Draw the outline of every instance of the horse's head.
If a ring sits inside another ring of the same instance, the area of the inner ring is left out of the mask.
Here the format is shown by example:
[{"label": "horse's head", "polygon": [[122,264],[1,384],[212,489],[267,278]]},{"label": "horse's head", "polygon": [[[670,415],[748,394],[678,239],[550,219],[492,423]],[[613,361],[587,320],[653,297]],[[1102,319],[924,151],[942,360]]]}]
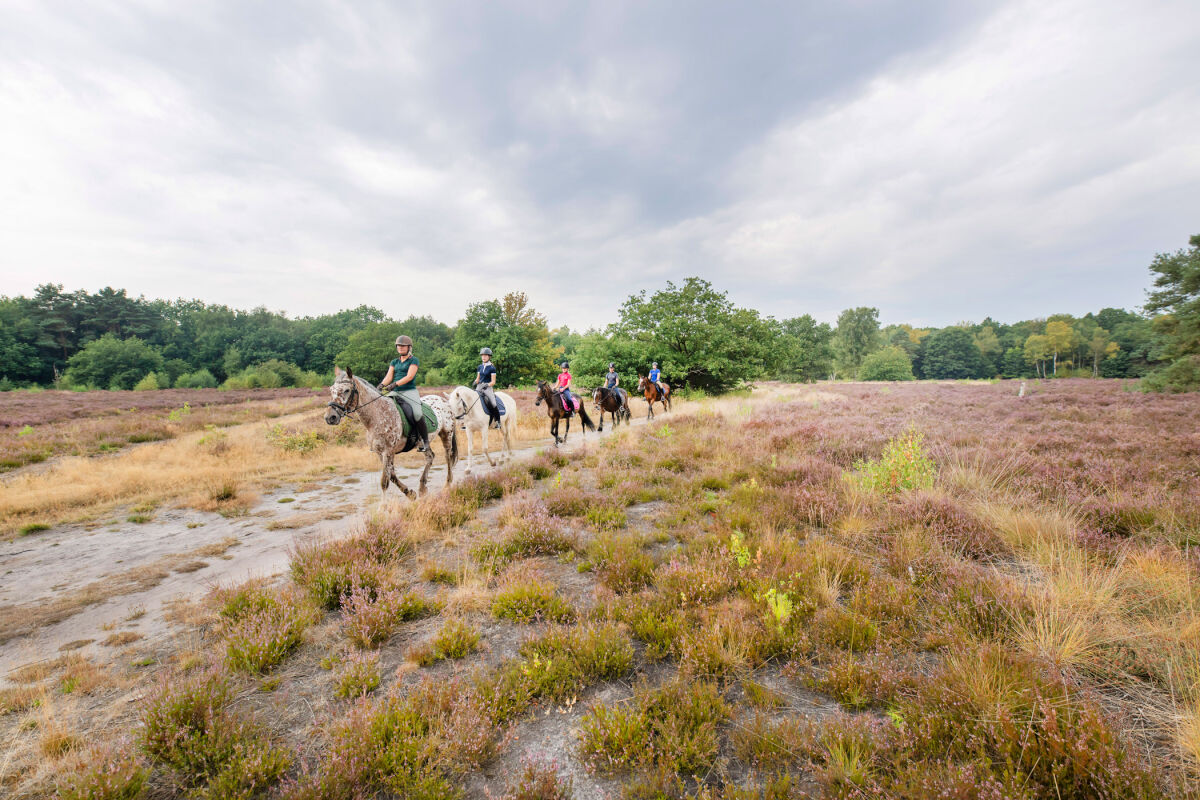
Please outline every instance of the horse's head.
[{"label": "horse's head", "polygon": [[549,389],[548,385],[545,381],[539,380],[537,382],[537,389],[538,395],[535,401],[535,406],[540,405],[543,400],[549,400]]},{"label": "horse's head", "polygon": [[345,415],[357,408],[358,404],[358,386],[349,367],[343,372],[335,367],[335,380],[330,388],[331,401],[328,405],[324,418],[328,425],[337,425]]},{"label": "horse's head", "polygon": [[451,413],[456,419],[460,419],[466,415],[469,410],[469,405],[463,393],[471,391],[463,387],[458,387],[445,394],[450,407]]},{"label": "horse's head", "polygon": [[638,378],[638,392],[645,392],[646,382],[647,380],[645,376],[639,375]]}]

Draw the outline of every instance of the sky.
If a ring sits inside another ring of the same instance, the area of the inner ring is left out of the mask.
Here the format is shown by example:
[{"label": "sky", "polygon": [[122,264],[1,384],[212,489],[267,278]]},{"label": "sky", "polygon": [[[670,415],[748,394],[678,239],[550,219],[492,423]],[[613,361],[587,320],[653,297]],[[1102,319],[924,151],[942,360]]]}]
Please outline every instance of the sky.
[{"label": "sky", "polygon": [[453,325],[469,304],[522,290],[553,325],[582,329],[612,322],[626,297],[699,275],[741,305],[782,319],[806,313],[831,323],[844,307],[876,306],[883,322],[941,326],[990,316],[1005,321],[1142,305],[1154,253],[1181,249],[1200,228],[1200,4],[1192,0],[955,0],[711,2],[457,2],[177,0],[4,0],[0,5],[0,295],[29,294],[41,282],[94,291],[108,285],[151,298],[195,298],[240,308],[263,306],[299,317],[370,304],[397,318],[423,313]]}]

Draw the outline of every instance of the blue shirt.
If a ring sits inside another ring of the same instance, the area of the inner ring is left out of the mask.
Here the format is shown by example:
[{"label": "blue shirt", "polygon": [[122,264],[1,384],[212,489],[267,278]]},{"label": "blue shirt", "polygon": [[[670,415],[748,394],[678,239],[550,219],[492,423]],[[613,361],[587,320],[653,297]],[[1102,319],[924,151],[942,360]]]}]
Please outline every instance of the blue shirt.
[{"label": "blue shirt", "polygon": [[497,374],[497,369],[494,364],[490,362],[485,363],[481,363],[477,370],[477,381],[476,385],[481,388],[490,383],[490,376]]},{"label": "blue shirt", "polygon": [[660,369],[655,368],[650,371],[649,376],[649,380],[652,382],[658,382],[660,374]]}]

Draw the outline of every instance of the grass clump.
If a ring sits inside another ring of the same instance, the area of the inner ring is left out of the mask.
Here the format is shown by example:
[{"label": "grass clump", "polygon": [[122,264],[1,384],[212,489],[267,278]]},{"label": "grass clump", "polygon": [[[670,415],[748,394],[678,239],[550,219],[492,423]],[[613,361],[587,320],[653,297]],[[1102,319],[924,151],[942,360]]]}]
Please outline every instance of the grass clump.
[{"label": "grass clump", "polygon": [[391,587],[374,592],[362,586],[352,589],[343,599],[344,626],[348,636],[355,645],[361,648],[371,648],[384,641],[392,635],[401,623],[436,613],[438,605],[413,592]]},{"label": "grass clump", "polygon": [[893,494],[903,491],[932,488],[937,476],[937,468],[925,449],[923,434],[912,430],[889,440],[878,459],[867,459],[856,461],[853,466],[854,475],[850,478],[865,490],[882,494]]},{"label": "grass clump", "polygon": [[294,582],[306,589],[317,604],[326,609],[335,610],[340,607],[343,598],[356,588],[374,591],[385,583],[390,567],[404,557],[411,550],[411,543],[395,522],[374,520],[363,535],[353,538],[324,543],[301,544],[292,552],[291,571]]},{"label": "grass clump", "polygon": [[350,654],[343,660],[335,682],[335,695],[342,698],[363,697],[379,687],[381,679],[378,656],[374,654]]},{"label": "grass clump", "polygon": [[173,770],[182,783],[202,798],[251,797],[265,792],[291,766],[288,755],[272,745],[261,728],[250,719],[236,714],[231,708],[233,693],[228,678],[211,672],[179,683],[163,683],[150,698],[142,716],[142,748],[153,760]]},{"label": "grass clump", "polygon": [[51,526],[48,524],[37,522],[21,525],[18,529],[18,534],[22,536],[28,535],[42,531],[49,530]]},{"label": "grass clump", "polygon": [[638,537],[611,533],[600,533],[588,547],[588,556],[592,568],[603,583],[617,593],[623,594],[639,590],[652,580],[655,566],[653,558],[643,550],[641,541]]},{"label": "grass clump", "polygon": [[573,796],[573,780],[569,777],[564,780],[558,774],[556,764],[539,762],[526,758],[523,762],[523,767],[521,775],[517,782],[511,786],[504,796],[504,800],[570,800]]},{"label": "grass clump", "polygon": [[527,501],[508,508],[502,518],[504,526],[502,538],[484,543],[473,551],[473,555],[478,562],[498,566],[517,558],[555,554],[573,551],[577,548],[576,536],[567,528],[564,520],[551,514],[543,502],[537,501]]},{"label": "grass clump", "polygon": [[717,725],[729,718],[731,710],[714,684],[676,679],[656,688],[643,684],[636,689],[633,702],[629,708],[614,708],[598,705],[589,710],[582,723],[581,752],[593,767],[607,770],[624,769],[636,766],[656,766],[672,773],[697,774],[711,769],[717,756],[719,745]]},{"label": "grass clump", "polygon": [[461,620],[451,619],[446,622],[429,644],[415,648],[410,654],[409,658],[422,667],[428,666],[441,660],[464,658],[478,648],[480,637],[478,631],[471,625]]},{"label": "grass clump", "polygon": [[532,580],[515,583],[497,594],[492,604],[492,614],[499,619],[505,619],[522,624],[544,621],[563,623],[573,622],[576,617],[576,611],[572,606],[556,594],[553,584]]}]

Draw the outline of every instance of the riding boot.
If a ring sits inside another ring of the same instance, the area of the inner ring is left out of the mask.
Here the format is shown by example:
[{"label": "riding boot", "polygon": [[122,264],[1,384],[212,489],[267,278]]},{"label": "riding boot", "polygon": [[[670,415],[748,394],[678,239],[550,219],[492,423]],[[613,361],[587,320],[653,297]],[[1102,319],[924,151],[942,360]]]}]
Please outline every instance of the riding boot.
[{"label": "riding boot", "polygon": [[430,448],[430,440],[426,422],[423,412],[415,422],[414,428],[421,442],[417,446],[418,452],[427,452]]}]

